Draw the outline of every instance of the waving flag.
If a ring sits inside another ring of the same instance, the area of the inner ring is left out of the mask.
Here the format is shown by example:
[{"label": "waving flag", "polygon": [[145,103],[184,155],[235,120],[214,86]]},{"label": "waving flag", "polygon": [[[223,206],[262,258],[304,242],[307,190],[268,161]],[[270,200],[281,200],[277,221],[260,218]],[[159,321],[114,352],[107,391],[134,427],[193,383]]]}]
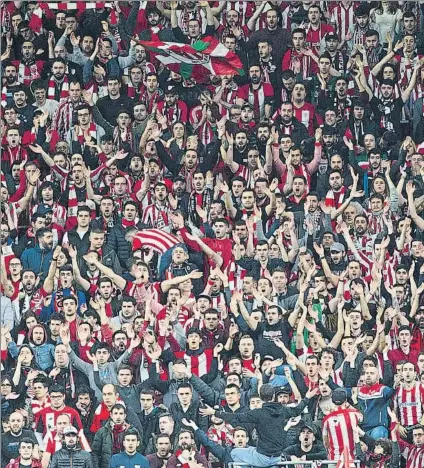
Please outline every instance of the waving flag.
[{"label": "waving flag", "polygon": [[243,65],[239,57],[223,45],[214,37],[209,36],[190,45],[180,43],[156,41],[138,41],[142,45],[170,70],[181,75],[185,79],[192,79],[198,82],[205,81],[208,75],[244,75]]},{"label": "waving flag", "polygon": [[147,248],[151,249],[156,252],[162,254],[181,242],[177,237],[172,234],[167,233],[158,229],[145,229],[138,232],[134,237],[132,247],[133,251],[138,249]]}]

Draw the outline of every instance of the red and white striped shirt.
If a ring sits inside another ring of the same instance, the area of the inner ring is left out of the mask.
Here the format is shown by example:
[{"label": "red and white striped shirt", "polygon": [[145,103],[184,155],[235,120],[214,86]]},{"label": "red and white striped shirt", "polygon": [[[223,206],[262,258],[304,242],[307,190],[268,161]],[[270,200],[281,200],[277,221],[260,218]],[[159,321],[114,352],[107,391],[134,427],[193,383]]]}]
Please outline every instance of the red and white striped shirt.
[{"label": "red and white striped shirt", "polygon": [[31,399],[31,408],[33,415],[35,415],[40,411],[46,408],[49,408],[51,405],[50,397],[47,394],[47,397],[41,402],[35,398]]},{"label": "red and white striped shirt", "polygon": [[416,382],[414,386],[409,390],[405,389],[402,384],[397,390],[394,400],[395,409],[397,410],[400,417],[400,421],[402,426],[406,427],[419,424],[423,415],[424,389],[420,383]]},{"label": "red and white striped shirt", "polygon": [[189,369],[190,367],[192,374],[201,377],[209,372],[213,358],[213,349],[204,349],[202,353],[197,355],[189,355],[183,351],[175,353],[176,357],[184,359],[186,362]]},{"label": "red and white striped shirt", "polygon": [[354,458],[354,443],[352,427],[358,424],[360,412],[352,408],[340,408],[324,417],[322,426],[323,434],[323,438],[327,437],[329,442],[328,453],[328,459],[337,461],[343,452],[344,447],[347,446],[350,454]]},{"label": "red and white striped shirt", "polygon": [[338,31],[339,39],[344,40],[349,31],[350,27],[354,25],[354,14],[355,4],[351,4],[346,8],[343,4],[339,4],[333,9],[331,18],[331,22],[335,27],[336,31]]},{"label": "red and white striped shirt", "polygon": [[244,85],[239,88],[238,93],[238,98],[242,99],[246,102],[250,103],[253,107],[255,120],[256,119],[262,120],[265,116],[265,104],[269,103],[273,100],[274,92],[272,85],[269,83],[262,83],[257,89],[253,89],[253,87],[249,84]]}]

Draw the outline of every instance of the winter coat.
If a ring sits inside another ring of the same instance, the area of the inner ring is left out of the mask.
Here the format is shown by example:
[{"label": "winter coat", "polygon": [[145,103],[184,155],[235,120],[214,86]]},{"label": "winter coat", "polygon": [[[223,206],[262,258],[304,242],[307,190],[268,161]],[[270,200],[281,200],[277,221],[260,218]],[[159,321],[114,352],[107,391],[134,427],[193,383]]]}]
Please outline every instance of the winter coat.
[{"label": "winter coat", "polygon": [[92,460],[90,453],[79,448],[72,450],[66,448],[62,448],[62,449],[55,453],[52,458],[49,468],[93,468]]},{"label": "winter coat", "polygon": [[[100,430],[96,432],[92,445],[92,456],[94,468],[109,468],[111,457],[114,455],[113,450],[113,436],[111,424],[110,419]],[[133,426],[129,425],[129,429]]]},{"label": "winter coat", "polygon": [[80,256],[86,254],[88,251],[90,243],[89,239],[90,233],[90,229],[83,235],[82,240],[77,231],[77,226],[67,232],[69,244],[73,246],[77,251]]},{"label": "winter coat", "polygon": [[27,249],[22,253],[21,260],[23,269],[28,269],[33,270],[36,274],[40,276],[41,281],[45,281],[44,280],[48,273],[53,254],[51,249],[41,249],[38,245],[33,248]]},{"label": "winter coat", "polygon": [[[119,219],[115,226],[111,229],[110,234],[108,237],[106,246],[111,249],[115,251],[120,262],[121,266],[124,271],[128,271],[127,264],[127,260],[131,257],[132,251],[131,244],[125,238],[126,233],[127,229],[123,227],[121,222]],[[143,223],[139,222],[135,227],[139,229],[146,227]]]}]

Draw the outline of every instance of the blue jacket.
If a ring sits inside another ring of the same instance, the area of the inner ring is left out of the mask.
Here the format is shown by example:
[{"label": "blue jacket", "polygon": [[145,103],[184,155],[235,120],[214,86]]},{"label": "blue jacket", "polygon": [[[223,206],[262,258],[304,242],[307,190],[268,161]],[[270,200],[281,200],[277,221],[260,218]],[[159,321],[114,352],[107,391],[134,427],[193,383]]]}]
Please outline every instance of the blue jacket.
[{"label": "blue jacket", "polygon": [[131,456],[125,452],[121,452],[112,456],[110,462],[110,468],[149,468],[149,463],[146,457],[145,457],[139,453]]},{"label": "blue jacket", "polygon": [[48,273],[53,254],[51,249],[41,249],[38,245],[32,248],[27,249],[22,253],[21,257],[21,261],[24,269],[31,269],[44,280]]},{"label": "blue jacket", "polygon": [[[391,399],[396,390],[381,384],[376,384],[370,387],[365,386],[358,388],[358,403],[360,408],[364,415],[364,418],[361,427],[365,432],[369,431],[379,426],[383,426],[388,429],[389,427],[389,423],[387,409],[390,405]],[[346,389],[349,396],[351,396],[351,389]]]}]

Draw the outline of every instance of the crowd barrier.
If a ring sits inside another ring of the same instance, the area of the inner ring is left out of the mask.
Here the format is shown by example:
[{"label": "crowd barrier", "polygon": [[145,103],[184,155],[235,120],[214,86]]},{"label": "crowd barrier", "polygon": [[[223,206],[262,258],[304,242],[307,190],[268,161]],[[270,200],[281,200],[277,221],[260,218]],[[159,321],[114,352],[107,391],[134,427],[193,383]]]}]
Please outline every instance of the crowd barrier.
[{"label": "crowd barrier", "polygon": [[[331,460],[312,460],[308,461],[282,461],[273,466],[285,467],[306,468],[317,468],[321,467],[330,468],[335,468],[338,462]],[[246,468],[250,466],[249,464],[245,463],[238,463],[234,462],[228,464],[229,468]],[[356,460],[350,463],[350,468],[360,468],[360,460]],[[345,468],[344,464],[342,468]]]}]

